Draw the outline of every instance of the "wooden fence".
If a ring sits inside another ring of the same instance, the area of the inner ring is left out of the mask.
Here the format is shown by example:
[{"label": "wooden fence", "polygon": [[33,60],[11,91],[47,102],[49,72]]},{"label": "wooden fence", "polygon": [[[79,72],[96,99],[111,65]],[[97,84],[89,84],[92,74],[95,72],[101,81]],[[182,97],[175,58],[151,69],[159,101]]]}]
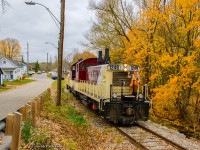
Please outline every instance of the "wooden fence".
[{"label": "wooden fence", "polygon": [[2,130],[6,131],[4,136],[0,136],[0,150],[9,149],[14,150],[18,150],[20,145],[21,137],[22,124],[31,120],[32,126],[35,127],[37,126],[37,117],[41,114],[39,113],[43,110],[44,102],[45,100],[50,99],[50,89],[47,89],[46,91],[31,101],[30,101],[25,105],[21,107],[18,111],[7,115],[5,125],[4,122],[2,121],[1,125]]}]

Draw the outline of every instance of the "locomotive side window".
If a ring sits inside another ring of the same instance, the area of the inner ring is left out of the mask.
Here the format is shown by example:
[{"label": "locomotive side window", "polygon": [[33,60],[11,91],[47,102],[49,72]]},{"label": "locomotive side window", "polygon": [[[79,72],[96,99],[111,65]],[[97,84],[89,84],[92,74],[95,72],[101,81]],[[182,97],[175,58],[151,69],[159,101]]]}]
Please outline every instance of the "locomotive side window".
[{"label": "locomotive side window", "polygon": [[74,67],[73,65],[72,70],[75,70],[75,66]]}]

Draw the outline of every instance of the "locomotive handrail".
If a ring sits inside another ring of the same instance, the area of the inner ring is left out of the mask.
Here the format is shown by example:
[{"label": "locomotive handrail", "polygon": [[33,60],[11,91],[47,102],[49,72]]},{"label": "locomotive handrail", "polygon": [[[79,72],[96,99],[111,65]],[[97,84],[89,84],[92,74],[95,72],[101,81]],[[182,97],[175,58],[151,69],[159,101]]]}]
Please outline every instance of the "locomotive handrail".
[{"label": "locomotive handrail", "polygon": [[[110,85],[110,99],[113,100],[112,93],[113,95],[113,88],[116,84],[117,87],[118,84],[117,83],[121,82],[121,87],[120,85],[121,89],[121,97],[125,96],[124,95],[124,89],[128,90],[126,89],[129,87],[125,86],[125,84],[124,80],[120,80],[122,81],[116,81],[115,83],[111,84]],[[147,101],[151,101],[151,100],[148,96],[148,88],[147,84],[141,85],[140,83],[138,87],[137,88],[137,92],[136,99],[137,101],[140,93],[140,90],[139,90],[142,85],[143,89],[142,87],[142,93],[145,98]]]},{"label": "locomotive handrail", "polygon": [[101,89],[103,89],[105,85],[105,83],[101,83],[101,82],[97,84],[97,82],[93,81],[79,80],[79,83],[78,90],[86,93],[93,97],[100,99],[98,98],[104,98],[106,97],[106,93],[103,93],[105,92]]}]

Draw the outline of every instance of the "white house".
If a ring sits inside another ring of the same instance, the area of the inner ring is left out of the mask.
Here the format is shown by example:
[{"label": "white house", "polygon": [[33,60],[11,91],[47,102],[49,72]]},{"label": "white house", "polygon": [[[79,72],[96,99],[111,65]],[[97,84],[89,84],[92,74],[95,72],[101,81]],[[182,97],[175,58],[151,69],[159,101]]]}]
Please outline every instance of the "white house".
[{"label": "white house", "polygon": [[27,64],[23,62],[19,62],[20,67],[21,65],[22,70],[21,74],[22,72],[22,76],[23,75],[28,73],[28,65]]},{"label": "white house", "polygon": [[4,74],[3,76],[4,80],[14,80],[22,78],[23,74],[22,73],[22,66],[16,61],[10,58],[4,58],[6,57],[0,59],[0,67],[2,70]]},{"label": "white house", "polygon": [[0,85],[4,84],[3,83],[3,72],[0,67]]}]

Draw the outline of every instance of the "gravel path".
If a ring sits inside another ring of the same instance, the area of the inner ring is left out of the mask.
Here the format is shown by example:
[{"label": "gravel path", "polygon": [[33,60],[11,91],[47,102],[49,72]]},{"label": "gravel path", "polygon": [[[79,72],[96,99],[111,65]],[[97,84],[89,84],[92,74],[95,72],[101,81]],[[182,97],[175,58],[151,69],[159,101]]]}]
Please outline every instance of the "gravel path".
[{"label": "gravel path", "polygon": [[26,84],[4,92],[0,92],[0,120],[4,119],[8,113],[10,113],[14,112],[24,105],[28,103],[27,102],[33,99],[42,93],[48,88],[50,87],[53,81],[53,80],[46,77],[46,74],[41,74],[39,75],[37,74],[32,77],[32,78],[36,80],[36,81]]}]

